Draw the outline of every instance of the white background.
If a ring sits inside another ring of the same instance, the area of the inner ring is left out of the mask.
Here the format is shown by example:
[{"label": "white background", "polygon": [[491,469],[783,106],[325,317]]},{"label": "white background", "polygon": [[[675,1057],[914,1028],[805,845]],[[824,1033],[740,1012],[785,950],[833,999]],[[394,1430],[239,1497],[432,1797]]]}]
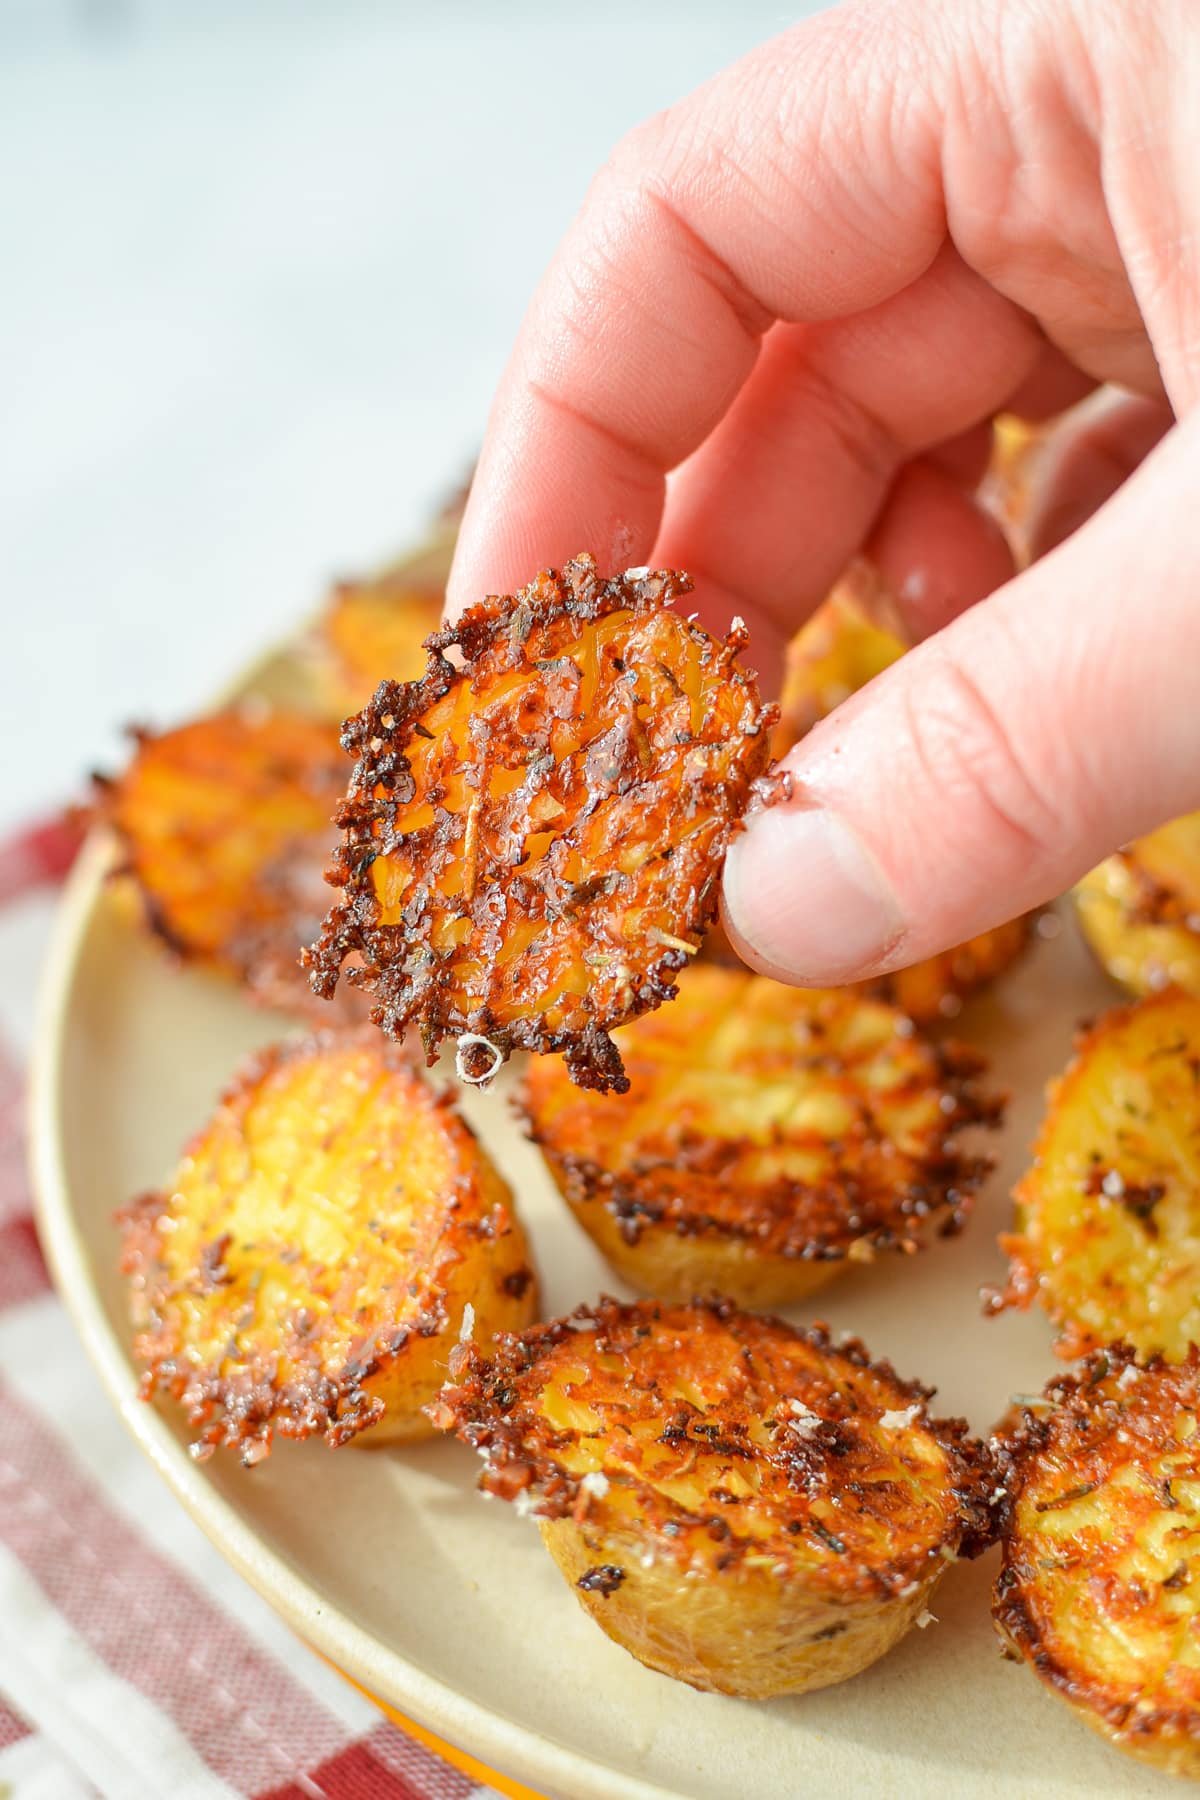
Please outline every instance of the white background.
[{"label": "white background", "polygon": [[119,755],[116,728],[130,719],[166,724],[199,707],[247,657],[313,606],[329,575],[361,569],[405,544],[469,466],[494,385],[532,286],[593,173],[620,132],[815,6],[700,0],[417,5],[341,0],[0,0],[0,832],[81,790],[84,772]]}]

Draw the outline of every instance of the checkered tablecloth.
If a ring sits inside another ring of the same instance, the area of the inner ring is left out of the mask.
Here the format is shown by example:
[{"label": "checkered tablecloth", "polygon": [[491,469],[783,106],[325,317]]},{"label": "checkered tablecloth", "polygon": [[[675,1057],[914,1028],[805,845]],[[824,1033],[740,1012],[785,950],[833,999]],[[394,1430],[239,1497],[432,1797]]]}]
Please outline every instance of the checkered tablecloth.
[{"label": "checkered tablecloth", "polygon": [[100,1794],[111,1800],[266,1800],[479,1800],[491,1794],[386,1722],[370,1703],[307,1651],[209,1545],[142,1457],[104,1396],[50,1283],[35,1235],[25,1162],[23,1073],[31,1042],[36,969],[48,935],[58,886],[69,867],[78,837],[69,823],[55,823],[0,843],[0,1800],[69,1800]]}]

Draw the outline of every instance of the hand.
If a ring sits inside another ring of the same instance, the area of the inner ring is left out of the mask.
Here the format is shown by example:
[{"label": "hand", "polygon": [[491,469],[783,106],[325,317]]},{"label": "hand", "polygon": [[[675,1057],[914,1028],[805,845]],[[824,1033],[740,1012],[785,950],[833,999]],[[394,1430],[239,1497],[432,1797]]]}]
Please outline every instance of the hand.
[{"label": "hand", "polygon": [[[749,960],[786,980],[833,983],[896,968],[1046,901],[1121,842],[1200,804],[1200,275],[1200,188],[1193,120],[1200,75],[1200,16],[1191,0],[899,0],[849,5],[788,32],[629,136],[600,175],[537,293],[496,400],[450,583],[452,610],[588,547],[615,568],[648,562],[689,568],[710,624],[744,615],[768,686],[784,643],[860,546],[877,561],[922,642],[892,670],[836,711],[789,754],[795,797],[761,815],[734,846],[725,869],[726,918]],[[1014,579],[1006,547],[973,498],[997,410],[1049,417],[1102,381],[1127,389],[1064,448],[1039,518],[1044,557]]]}]

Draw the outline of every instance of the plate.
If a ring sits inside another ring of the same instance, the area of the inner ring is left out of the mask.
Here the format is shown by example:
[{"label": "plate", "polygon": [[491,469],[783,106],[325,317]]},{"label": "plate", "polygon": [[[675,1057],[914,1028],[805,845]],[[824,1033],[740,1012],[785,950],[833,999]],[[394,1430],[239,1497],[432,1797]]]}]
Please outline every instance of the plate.
[{"label": "plate", "polygon": [[[226,1454],[197,1465],[187,1453],[187,1431],[171,1408],[139,1401],[117,1262],[114,1209],[164,1177],[242,1055],[288,1030],[288,1021],[252,1009],[220,979],[171,967],[104,887],[112,848],[102,835],[91,840],[65,892],[44,988],[34,1073],[33,1144],[41,1229],[61,1292],[113,1401],[149,1459],[215,1544],[306,1641],[382,1702],[512,1780],[560,1800],[791,1800],[794,1795],[980,1796],[1062,1800],[1164,1793],[1169,1784],[1094,1739],[1022,1668],[1002,1660],[987,1609],[996,1555],[952,1567],[933,1601],[938,1620],[851,1682],[798,1699],[755,1704],[697,1692],[641,1667],[589,1622],[543,1551],[533,1523],[475,1492],[476,1460],[454,1442],[376,1451],[282,1444],[252,1472]],[[1067,1060],[1075,1023],[1115,1000],[1064,916],[997,990],[965,1011],[957,1034],[987,1049],[996,1081],[1013,1096],[995,1170],[965,1234],[910,1260],[890,1256],[840,1279],[795,1317],[858,1332],[902,1373],[938,1384],[940,1409],[986,1431],[1014,1394],[1035,1391],[1056,1365],[1041,1315],[982,1318],[977,1291],[1004,1273],[994,1235],[1010,1221],[1008,1198],[1041,1114],[1043,1082]],[[538,1155],[515,1124],[502,1085],[485,1095],[467,1091],[463,1107],[510,1182],[534,1242],[549,1313],[621,1288],[557,1197]],[[261,664],[238,689],[282,697],[303,677],[303,659],[284,653]]]}]

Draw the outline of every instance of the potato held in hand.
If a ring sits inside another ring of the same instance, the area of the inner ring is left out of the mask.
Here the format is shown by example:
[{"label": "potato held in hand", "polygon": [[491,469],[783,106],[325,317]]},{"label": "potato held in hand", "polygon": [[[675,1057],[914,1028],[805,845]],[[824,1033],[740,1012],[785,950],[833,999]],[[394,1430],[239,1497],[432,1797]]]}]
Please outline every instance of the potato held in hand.
[{"label": "potato held in hand", "polygon": [[902,1381],[852,1340],[835,1349],[821,1327],[806,1332],[718,1304],[606,1303],[498,1343],[490,1360],[472,1345],[456,1352],[453,1377],[431,1414],[484,1455],[483,1488],[532,1508],[552,1556],[593,1618],[640,1661],[695,1687],[754,1698],[802,1692],[846,1679],[886,1653],[920,1616],[948,1562],[989,1538],[990,1465],[959,1422],[929,1420],[926,1389]]},{"label": "potato held in hand", "polygon": [[991,1305],[1027,1305],[1034,1297],[1060,1328],[1059,1351],[1068,1357],[1122,1338],[1140,1350],[1180,1359],[1200,1336],[1200,999],[1171,992],[1109,1014],[1080,1036],[1074,1060],[1061,1080],[1050,1087],[1048,1109],[1031,1168],[1015,1190],[1017,1231],[1002,1241],[1014,1265],[1008,1288]]},{"label": "potato held in hand", "polygon": [[723,855],[767,763],[774,709],[761,705],[753,676],[735,666],[746,635],[739,623],[723,644],[669,608],[691,588],[687,576],[639,569],[605,581],[583,557],[540,576],[518,595],[491,598],[439,634],[422,682],[384,684],[362,714],[347,723],[345,741],[358,758],[340,821],[347,832],[333,875],[343,891],[310,958],[316,991],[331,994],[347,957],[361,958],[347,978],[374,996],[372,1016],[393,1037],[418,1027],[431,1060],[445,1036],[459,1040],[459,1073],[485,1080],[514,1049],[561,1053],[581,1085],[621,1090],[625,1077],[608,1031],[673,996],[672,973],[690,961],[714,912]]},{"label": "potato held in hand", "polygon": [[972,1078],[981,1065],[968,1051],[925,1043],[894,1009],[851,990],[821,991],[791,988],[747,972],[704,965],[683,974],[676,1002],[623,1028],[616,1037],[631,1085],[621,1096],[598,1096],[575,1088],[558,1062],[539,1058],[526,1071],[521,1100],[531,1133],[578,1220],[622,1277],[641,1290],[672,1300],[717,1290],[748,1306],[795,1303],[852,1261],[867,1261],[879,1250],[918,1250],[924,1222],[939,1218],[943,1232],[959,1227],[988,1163],[957,1142],[965,1125],[997,1119],[998,1103],[982,1094]]},{"label": "potato held in hand", "polygon": [[298,1041],[266,1051],[243,1070],[186,1153],[169,1186],[134,1203],[122,1220],[137,1357],[147,1368],[143,1392],[165,1391],[182,1403],[202,1454],[218,1445],[237,1446],[248,1464],[266,1454],[274,1434],[298,1438],[323,1433],[332,1446],[429,1436],[423,1411],[445,1378],[450,1351],[465,1327],[486,1346],[496,1330],[520,1328],[535,1315],[536,1282],[508,1189],[447,1097],[436,1094],[391,1045],[372,1033]]},{"label": "potato held in hand", "polygon": [[998,1630],[1013,1650],[1086,1723],[1130,1755],[1172,1774],[1200,1779],[1200,1359],[1194,1347],[1182,1364],[1138,1367],[1127,1347],[1096,1352],[1076,1375],[1062,1377],[1047,1388],[1048,1408],[1028,1414],[1007,1448],[1003,1565],[993,1593]]}]

